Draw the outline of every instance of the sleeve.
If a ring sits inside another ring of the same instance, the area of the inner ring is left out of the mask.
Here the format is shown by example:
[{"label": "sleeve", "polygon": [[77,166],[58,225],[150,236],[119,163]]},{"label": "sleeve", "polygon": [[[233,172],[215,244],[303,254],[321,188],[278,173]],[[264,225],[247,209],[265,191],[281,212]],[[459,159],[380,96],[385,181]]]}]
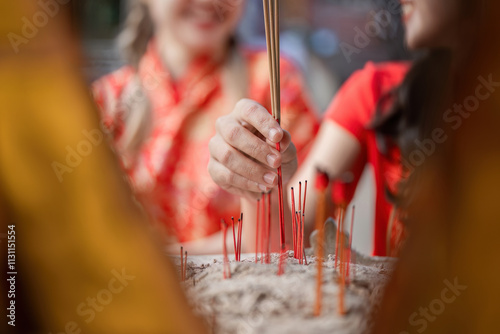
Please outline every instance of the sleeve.
[{"label": "sleeve", "polygon": [[282,59],[281,64],[281,101],[282,117],[281,124],[284,129],[290,132],[292,140],[297,149],[299,161],[303,161],[312,144],[320,126],[319,116],[308,95],[307,90],[304,84],[302,73],[291,62],[286,59]]},{"label": "sleeve", "polygon": [[365,167],[366,163],[367,145],[366,146],[367,126],[372,120],[375,114],[377,99],[375,95],[378,88],[376,81],[376,71],[375,67],[372,63],[368,63],[364,69],[355,72],[346,82],[339,91],[326,112],[324,118],[325,121],[332,121],[339,125],[353,135],[359,141],[361,148],[361,153],[349,171],[349,175],[350,182],[346,183],[339,180],[334,180],[332,188],[332,199],[337,204],[345,204],[350,202],[354,197],[357,186]]},{"label": "sleeve", "polygon": [[[30,60],[33,56],[0,63],[0,137],[0,201],[7,210],[6,219],[0,220],[1,233],[7,230],[7,225],[15,225],[17,245],[16,249],[17,291],[23,292],[16,304],[19,315],[31,314],[25,321],[36,327],[30,329],[39,332],[61,332],[73,328],[74,332],[97,333],[206,333],[201,324],[192,314],[176,276],[176,271],[160,248],[160,244],[150,232],[144,216],[133,202],[130,190],[120,175],[118,164],[110,149],[106,146],[98,124],[98,117],[78,76],[68,73],[69,66],[56,57],[46,57],[44,62]],[[6,264],[7,256],[0,264]],[[18,319],[18,326],[24,322]]]},{"label": "sleeve", "polygon": [[341,88],[332,102],[324,116],[324,120],[332,121],[344,128],[349,132],[364,146],[367,125],[372,121],[376,109],[377,97],[376,99],[377,84],[375,79],[376,75],[376,71],[375,67],[372,63],[368,63],[364,69],[355,72],[346,82]]},{"label": "sleeve", "polygon": [[132,79],[134,71],[131,67],[127,66],[115,72],[99,79],[91,85],[91,93],[95,103],[100,113],[102,127],[111,137],[115,143],[119,140],[124,130],[124,120],[121,102],[121,98],[123,91],[126,86]]}]

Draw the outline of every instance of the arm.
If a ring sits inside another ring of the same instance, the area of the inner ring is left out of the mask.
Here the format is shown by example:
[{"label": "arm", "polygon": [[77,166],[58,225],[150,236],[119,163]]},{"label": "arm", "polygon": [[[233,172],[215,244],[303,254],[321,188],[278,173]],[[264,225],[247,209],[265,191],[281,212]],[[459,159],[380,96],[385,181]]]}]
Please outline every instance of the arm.
[{"label": "arm", "polygon": [[[322,125],[309,154],[297,173],[293,177],[289,185],[294,187],[296,194],[299,188],[298,182],[308,181],[308,187],[306,205],[306,213],[305,234],[307,237],[314,228],[314,221],[317,197],[314,188],[314,181],[316,177],[316,167],[325,171],[332,177],[339,177],[351,167],[360,152],[361,147],[358,140],[349,132],[333,121],[325,120]],[[289,194],[289,200],[291,204],[291,198]]]}]

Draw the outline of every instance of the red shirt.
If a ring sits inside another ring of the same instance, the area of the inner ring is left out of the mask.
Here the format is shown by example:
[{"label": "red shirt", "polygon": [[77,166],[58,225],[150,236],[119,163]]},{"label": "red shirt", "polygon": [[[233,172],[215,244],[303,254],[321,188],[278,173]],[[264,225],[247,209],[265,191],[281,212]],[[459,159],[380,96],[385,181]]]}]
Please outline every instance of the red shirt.
[{"label": "red shirt", "polygon": [[[112,141],[137,197],[153,220],[164,226],[169,234],[181,242],[207,237],[220,229],[220,219],[240,216],[240,199],[217,187],[207,171],[209,156],[208,142],[215,134],[215,123],[218,118],[231,112],[235,103],[223,88],[224,70],[222,65],[212,64],[206,59],[199,59],[193,62],[184,76],[175,80],[164,65],[156,48],[155,42],[151,42],[137,69],[127,66],[98,80],[93,86],[94,97],[101,111],[104,125],[112,137]],[[304,152],[312,141],[320,123],[311,106],[303,85],[300,72],[289,61],[282,59],[281,65],[282,113],[282,127],[289,131],[299,152]],[[131,100],[144,98],[129,88],[132,80],[139,80],[152,110],[152,128],[136,155],[129,155],[122,150],[126,117],[124,108]],[[240,71],[247,74],[247,96],[270,109],[270,91],[267,53],[260,51],[242,51],[243,64]]]},{"label": "red shirt", "polygon": [[370,164],[374,171],[376,190],[374,246],[373,255],[380,256],[387,256],[387,228],[393,205],[386,199],[385,192],[387,188],[394,191],[401,178],[402,172],[399,149],[395,146],[391,146],[385,155],[379,149],[375,132],[369,129],[376,115],[378,100],[402,82],[410,66],[408,63],[389,63],[375,64],[368,62],[364,69],[355,72],[340,90],[325,115],[325,120],[333,121],[348,131],[358,140],[361,147],[361,153],[351,170],[354,176],[354,181],[348,185],[342,185],[343,191],[346,196],[345,200],[351,201],[356,187],[366,164]]}]

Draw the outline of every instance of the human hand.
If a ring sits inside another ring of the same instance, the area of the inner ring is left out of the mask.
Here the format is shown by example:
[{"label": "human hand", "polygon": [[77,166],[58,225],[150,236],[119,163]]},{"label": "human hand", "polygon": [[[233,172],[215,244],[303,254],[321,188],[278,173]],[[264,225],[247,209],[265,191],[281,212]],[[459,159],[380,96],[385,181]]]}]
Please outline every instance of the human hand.
[{"label": "human hand", "polygon": [[[216,123],[216,134],[209,142],[210,156],[208,170],[213,180],[222,188],[231,193],[251,199],[259,199],[262,192],[268,192],[278,184],[277,167],[282,166],[283,185],[288,182],[297,169],[297,154],[296,149],[291,140],[290,134],[281,128],[269,112],[258,103],[247,99],[238,102],[231,113],[218,119]],[[280,153],[276,148],[278,142],[282,148]]]}]

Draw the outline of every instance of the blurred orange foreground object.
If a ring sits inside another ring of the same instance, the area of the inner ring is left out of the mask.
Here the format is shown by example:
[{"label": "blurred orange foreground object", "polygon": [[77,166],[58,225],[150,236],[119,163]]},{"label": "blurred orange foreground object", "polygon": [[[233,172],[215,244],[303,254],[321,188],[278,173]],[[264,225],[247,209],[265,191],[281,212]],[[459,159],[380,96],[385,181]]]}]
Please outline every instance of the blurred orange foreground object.
[{"label": "blurred orange foreground object", "polygon": [[[98,118],[79,73],[76,58],[70,55],[75,49],[65,20],[70,4],[60,5],[60,11],[44,26],[15,52],[6,36],[10,33],[22,34],[23,16],[29,20],[41,9],[31,1],[0,2],[0,120],[0,235],[7,235],[8,225],[16,231],[16,289],[15,306],[14,317],[15,327],[7,324],[5,297],[0,299],[1,321],[0,333],[57,333],[61,332],[106,333],[207,333],[200,320],[193,316],[177,280],[173,266],[167,261],[157,242],[148,231],[145,219],[131,199],[130,190],[122,178],[116,159],[106,145],[98,123]],[[0,267],[7,268],[6,243],[1,240]],[[3,270],[2,275],[2,292],[9,291]]]}]

